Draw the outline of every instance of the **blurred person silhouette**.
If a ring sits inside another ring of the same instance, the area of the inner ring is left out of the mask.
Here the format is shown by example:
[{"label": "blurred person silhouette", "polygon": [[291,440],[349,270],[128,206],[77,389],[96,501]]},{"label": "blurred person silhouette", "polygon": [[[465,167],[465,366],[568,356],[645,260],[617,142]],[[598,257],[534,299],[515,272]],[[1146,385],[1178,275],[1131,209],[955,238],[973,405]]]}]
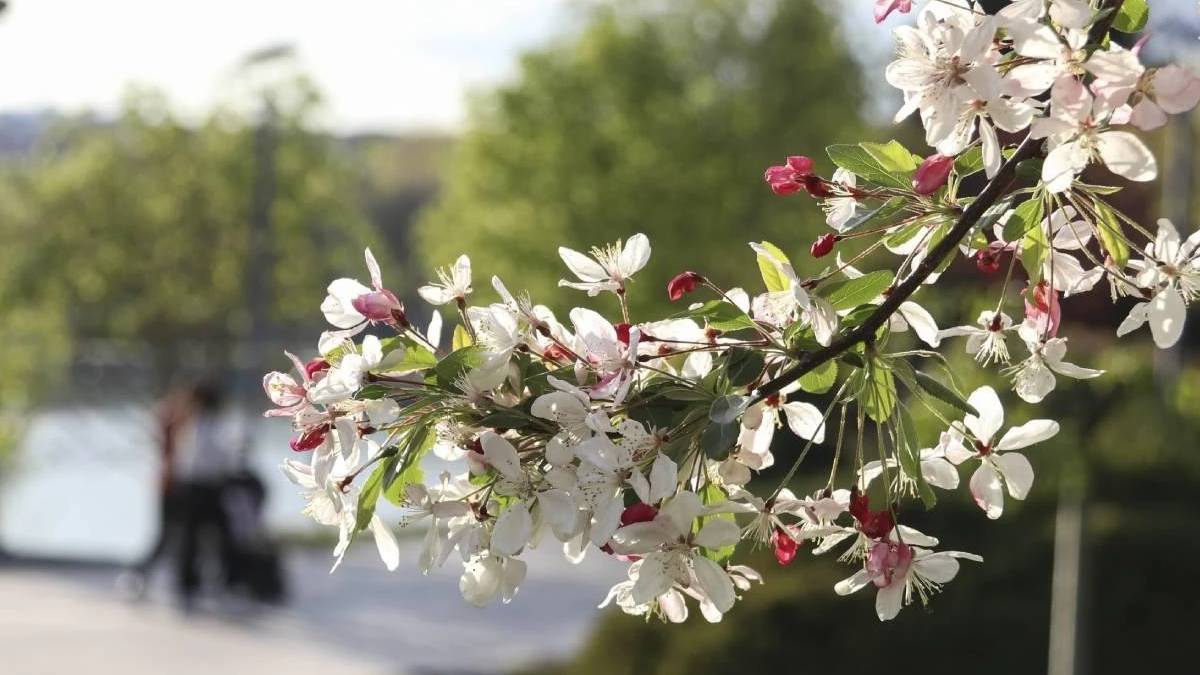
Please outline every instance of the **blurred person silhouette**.
[{"label": "blurred person silhouette", "polygon": [[155,408],[159,457],[157,492],[159,508],[159,528],[154,542],[147,554],[118,579],[118,585],[136,599],[144,597],[154,570],[167,551],[178,539],[181,512],[180,503],[183,497],[174,469],[174,459],[180,431],[191,417],[194,406],[194,389],[190,387],[176,387],[168,393]]},{"label": "blurred person silhouette", "polygon": [[204,580],[202,575],[213,566],[205,567],[203,563],[216,559],[227,580],[234,563],[234,550],[229,518],[223,500],[224,487],[237,466],[236,456],[239,445],[223,415],[224,394],[219,385],[210,380],[199,383],[192,390],[187,412],[174,431],[170,452],[171,490],[176,496],[173,508],[177,510],[178,537],[177,562],[177,589],[182,609],[191,610]]}]

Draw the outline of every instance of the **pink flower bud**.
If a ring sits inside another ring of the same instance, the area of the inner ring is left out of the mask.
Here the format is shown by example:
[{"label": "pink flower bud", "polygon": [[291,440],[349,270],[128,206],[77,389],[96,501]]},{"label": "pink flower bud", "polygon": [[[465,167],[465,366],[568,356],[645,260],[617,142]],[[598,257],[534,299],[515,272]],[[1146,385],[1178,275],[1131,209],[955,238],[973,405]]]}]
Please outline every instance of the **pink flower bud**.
[{"label": "pink flower bud", "polygon": [[704,281],[703,276],[688,270],[677,275],[671,279],[667,286],[668,296],[671,301],[679,301],[685,294],[693,292],[696,287]]},{"label": "pink flower bud", "polygon": [[819,258],[829,254],[834,248],[837,241],[836,235],[830,233],[819,236],[810,247],[810,253],[815,258]]},{"label": "pink flower bud", "polygon": [[975,255],[975,261],[978,269],[982,272],[989,275],[997,273],[1000,269],[1001,263],[1001,255],[1005,248],[1003,242],[991,242],[988,246],[981,248]]},{"label": "pink flower bud", "polygon": [[1031,288],[1026,288],[1023,292],[1025,299],[1025,315],[1027,320],[1032,323],[1040,336],[1055,337],[1061,320],[1061,310],[1059,300],[1059,293],[1044,280]]},{"label": "pink flower bud", "polygon": [[330,369],[331,364],[323,358],[318,357],[311,360],[305,364],[305,373],[308,379],[310,380],[314,378],[316,374]]},{"label": "pink flower bud", "polygon": [[786,161],[788,166],[801,176],[811,174],[813,166],[813,162],[808,156],[789,156]]},{"label": "pink flower bud", "polygon": [[912,6],[912,0],[875,0],[874,9],[874,18],[876,23],[881,23],[894,11],[899,11],[902,13],[910,13]]},{"label": "pink flower bud", "polygon": [[923,195],[929,195],[934,193],[946,184],[954,163],[954,157],[937,154],[933,154],[926,158],[916,170],[912,183],[914,192]]},{"label": "pink flower bud", "polygon": [[324,425],[310,429],[299,436],[290,440],[290,446],[293,451],[299,452],[310,451],[322,445],[326,439],[328,428]]},{"label": "pink flower bud", "polygon": [[626,526],[634,523],[647,522],[654,520],[658,513],[658,509],[650,504],[639,502],[624,509],[620,517],[621,526]]},{"label": "pink flower bud", "polygon": [[781,565],[785,566],[790,564],[796,556],[799,544],[788,532],[781,528],[776,528],[772,535],[771,542],[777,562]]},{"label": "pink flower bud", "polygon": [[398,309],[403,317],[403,305],[391,291],[384,289],[360,295],[352,300],[351,304],[355,310],[372,322],[387,323],[398,322],[395,313]]}]

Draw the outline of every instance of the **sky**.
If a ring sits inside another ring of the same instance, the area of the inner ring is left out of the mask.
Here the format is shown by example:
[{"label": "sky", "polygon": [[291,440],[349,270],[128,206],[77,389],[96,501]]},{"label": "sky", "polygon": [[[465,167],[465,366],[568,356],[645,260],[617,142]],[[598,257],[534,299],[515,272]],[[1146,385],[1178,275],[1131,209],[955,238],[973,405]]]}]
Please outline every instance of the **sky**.
[{"label": "sky", "polygon": [[11,0],[0,22],[0,111],[27,111],[52,107],[69,113],[90,110],[104,114],[116,111],[128,83],[157,86],[185,113],[199,114],[219,99],[246,53],[284,42],[294,46],[302,65],[328,96],[326,125],[340,131],[456,130],[464,118],[464,93],[503,80],[514,72],[517,54],[567,29],[569,0],[342,0],[336,3],[307,0],[102,0]]}]

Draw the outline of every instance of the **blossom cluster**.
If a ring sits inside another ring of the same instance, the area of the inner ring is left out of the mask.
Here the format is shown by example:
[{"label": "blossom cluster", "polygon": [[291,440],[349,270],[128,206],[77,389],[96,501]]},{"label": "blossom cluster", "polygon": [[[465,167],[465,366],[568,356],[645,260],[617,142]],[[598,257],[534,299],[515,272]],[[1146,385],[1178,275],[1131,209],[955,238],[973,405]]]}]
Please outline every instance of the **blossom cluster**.
[{"label": "blossom cluster", "polygon": [[[1107,29],[1135,30],[1138,2],[1090,3],[1085,0],[1017,0],[993,17],[967,1],[926,4],[913,25],[896,28],[898,54],[886,78],[905,95],[897,120],[918,113],[934,152],[922,159],[896,142],[829,146],[836,172],[824,179],[811,158],[794,155],[764,178],[776,195],[808,194],[820,201],[831,229],[811,245],[812,272],[804,275],[782,249],[766,241],[749,243],[762,277],[762,289],[727,288],[697,272],[684,271],[666,283],[666,296],[682,309],[673,316],[649,320],[631,315],[627,297],[651,256],[651,241],[641,234],[584,252],[560,247],[567,290],[615,297],[619,316],[577,306],[562,317],[492,277],[497,303],[476,303],[471,261],[464,255],[415,292],[434,308],[429,326],[414,325],[398,291],[388,288],[369,249],[365,257],[370,286],[346,277],[331,283],[321,309],[331,328],[318,339],[317,356],[264,378],[272,415],[290,418],[295,431],[285,472],[305,495],[309,516],[338,530],[337,561],[357,534],[370,531],[388,568],[400,564],[395,528],[375,511],[380,498],[404,509],[403,528],[425,528],[417,564],[425,573],[454,559],[462,565],[459,591],[473,605],[512,600],[526,578],[525,552],[539,546],[557,547],[570,562],[595,554],[628,562],[627,577],[603,599],[627,612],[681,623],[694,605],[706,620],[719,621],[763,576],[734,558],[748,547],[769,547],[780,565],[790,565],[804,546],[854,567],[836,593],[875,587],[878,618],[889,621],[909,602],[924,602],[978,555],[936,550],[939,540],[899,522],[900,503],[913,498],[932,508],[938,490],[960,490],[960,466],[971,471],[966,488],[987,518],[1001,518],[1006,498],[1023,500],[1033,487],[1034,467],[1021,451],[1057,435],[1057,422],[1036,418],[1006,429],[1001,396],[989,385],[964,395],[937,348],[959,336],[981,367],[998,367],[1020,399],[1037,404],[1054,390],[1057,376],[1087,380],[1103,373],[1066,362],[1067,338],[1059,336],[1063,301],[1107,281],[1113,301],[1137,300],[1118,335],[1148,323],[1156,345],[1168,348],[1180,338],[1187,304],[1200,296],[1200,234],[1183,240],[1167,220],[1153,234],[1104,201],[1116,188],[1080,182],[1080,172],[1095,163],[1132,182],[1156,177],[1155,157],[1127,127],[1150,129],[1200,101],[1200,79],[1176,65],[1147,70]],[[977,325],[942,328],[918,300],[959,255],[990,275],[1008,267],[999,300],[980,313]],[[798,497],[789,487],[813,445],[833,449],[824,487]],[[777,463],[775,439],[783,427],[801,443],[781,483],[763,487],[760,475]],[[922,443],[909,408],[922,405],[944,424],[937,437]],[[860,271],[882,249],[900,258],[893,267]],[[910,2],[879,1],[876,19],[913,9]],[[456,468],[427,480],[423,470],[431,454]],[[978,172],[989,182],[971,196],[962,187]],[[1028,355],[1015,363],[1008,343],[1015,333]],[[442,310],[455,317],[445,337]]]}]

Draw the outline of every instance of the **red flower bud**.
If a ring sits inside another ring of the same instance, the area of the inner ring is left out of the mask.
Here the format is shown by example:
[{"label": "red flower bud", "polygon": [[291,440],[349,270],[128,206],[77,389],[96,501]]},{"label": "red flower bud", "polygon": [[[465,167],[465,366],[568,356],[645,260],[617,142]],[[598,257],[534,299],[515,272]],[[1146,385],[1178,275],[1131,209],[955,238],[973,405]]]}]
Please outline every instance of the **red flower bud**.
[{"label": "red flower bud", "polygon": [[827,198],[832,196],[833,194],[823,179],[818,176],[810,174],[804,177],[804,187],[813,198]]},{"label": "red flower bud", "polygon": [[630,342],[630,332],[632,327],[631,324],[625,323],[619,323],[614,325],[618,339],[624,345],[628,346]]},{"label": "red flower bud", "polygon": [[888,510],[874,511],[870,510],[868,497],[862,493],[854,486],[851,492],[849,511],[858,523],[858,529],[867,537],[873,539],[881,539],[885,537],[891,532],[895,525],[892,515]]},{"label": "red flower bud", "polygon": [[937,154],[933,154],[926,158],[916,170],[912,183],[914,192],[921,195],[929,195],[938,191],[947,181],[954,164],[954,157]]},{"label": "red flower bud", "polygon": [[771,541],[774,551],[775,558],[779,564],[785,566],[790,564],[796,556],[800,544],[789,534],[784,530],[780,528],[776,528],[772,535]]},{"label": "red flower bud", "polygon": [[403,317],[403,305],[391,291],[385,290],[380,290],[360,295],[351,301],[353,308],[367,319],[373,322],[388,323],[397,321],[396,312],[399,311],[399,316]]},{"label": "red flower bud", "polygon": [[686,294],[694,291],[696,287],[704,281],[704,277],[688,270],[677,275],[669,281],[667,288],[668,296],[671,301],[678,301]]},{"label": "red flower bud", "polygon": [[811,174],[813,166],[813,162],[808,156],[789,156],[787,159],[787,165],[791,168],[798,174],[802,176]]},{"label": "red flower bud", "polygon": [[650,504],[639,502],[624,509],[620,517],[621,526],[626,526],[635,523],[652,521],[658,514],[658,509]]},{"label": "red flower bud", "polygon": [[810,247],[810,253],[815,258],[819,258],[829,254],[834,248],[838,238],[833,233],[827,233],[817,238]]},{"label": "red flower bud", "polygon": [[987,246],[977,251],[974,257],[979,270],[987,274],[993,274],[999,271],[1001,263],[1001,256],[1005,249],[1005,245],[1001,242],[990,242]]},{"label": "red flower bud", "polygon": [[331,367],[330,363],[323,358],[318,357],[311,360],[305,364],[305,373],[308,379],[312,379],[316,374],[327,370]]},{"label": "red flower bud", "polygon": [[293,451],[300,452],[310,451],[322,445],[326,439],[328,431],[327,426],[320,426],[311,429],[296,437],[290,441],[290,446]]},{"label": "red flower bud", "polygon": [[783,196],[794,194],[802,190],[804,188],[800,183],[788,181],[790,182],[783,182],[771,183],[770,187],[773,192],[778,195]]}]

